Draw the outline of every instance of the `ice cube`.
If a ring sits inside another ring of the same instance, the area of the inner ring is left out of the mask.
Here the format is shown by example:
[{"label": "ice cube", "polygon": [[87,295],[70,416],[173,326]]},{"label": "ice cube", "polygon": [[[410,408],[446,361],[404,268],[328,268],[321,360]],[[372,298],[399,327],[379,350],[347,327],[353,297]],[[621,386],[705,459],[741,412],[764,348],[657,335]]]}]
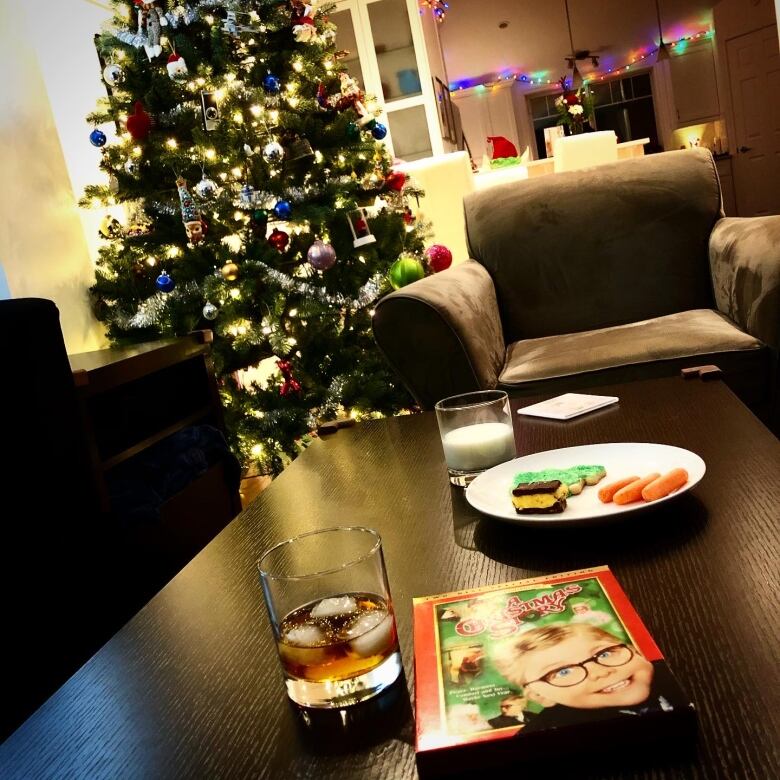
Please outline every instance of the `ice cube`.
[{"label": "ice cube", "polygon": [[383,610],[376,610],[363,615],[353,622],[350,628],[350,634],[356,637],[350,641],[350,648],[362,658],[381,653],[386,650],[391,639],[394,624],[392,615]]},{"label": "ice cube", "polygon": [[388,616],[386,610],[374,610],[361,615],[351,622],[340,634],[340,638],[354,639],[361,636],[377,626]]},{"label": "ice cube", "polygon": [[348,614],[357,610],[357,604],[355,599],[350,596],[340,596],[338,597],[326,598],[319,602],[312,610],[310,616],[316,618],[329,617],[339,615]]},{"label": "ice cube", "polygon": [[315,647],[323,643],[326,637],[322,629],[315,625],[309,624],[304,624],[290,629],[284,634],[283,641],[288,644],[300,647]]}]

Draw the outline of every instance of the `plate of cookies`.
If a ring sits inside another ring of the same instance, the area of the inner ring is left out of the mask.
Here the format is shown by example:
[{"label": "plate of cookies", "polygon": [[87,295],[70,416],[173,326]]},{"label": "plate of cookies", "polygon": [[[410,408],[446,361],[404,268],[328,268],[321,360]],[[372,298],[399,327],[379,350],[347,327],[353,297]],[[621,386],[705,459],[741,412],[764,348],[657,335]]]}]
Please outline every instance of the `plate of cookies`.
[{"label": "plate of cookies", "polygon": [[466,489],[466,499],[478,511],[502,519],[525,525],[553,524],[558,525],[603,522],[670,501],[694,487],[704,476],[706,467],[702,458],[689,450],[669,445],[650,443],[609,443],[564,448],[531,454],[503,463],[480,474]]}]

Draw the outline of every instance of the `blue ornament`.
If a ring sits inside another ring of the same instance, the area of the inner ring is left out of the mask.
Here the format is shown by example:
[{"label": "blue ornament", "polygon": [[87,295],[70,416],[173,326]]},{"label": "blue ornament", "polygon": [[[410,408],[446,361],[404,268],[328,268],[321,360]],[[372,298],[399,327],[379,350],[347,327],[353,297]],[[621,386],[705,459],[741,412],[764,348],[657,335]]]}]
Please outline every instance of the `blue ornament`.
[{"label": "blue ornament", "polygon": [[371,130],[372,136],[377,140],[381,140],[385,138],[388,131],[386,126],[382,124],[377,122]]},{"label": "blue ornament", "polygon": [[292,211],[292,207],[289,201],[281,200],[277,202],[273,208],[274,215],[279,219],[285,220],[290,218]]},{"label": "blue ornament", "polygon": [[166,271],[164,271],[156,278],[156,285],[159,290],[165,293],[171,292],[175,286],[174,280],[168,275]]},{"label": "blue ornament", "polygon": [[269,73],[263,78],[262,83],[263,89],[270,94],[278,94],[281,89],[281,82],[278,76]]},{"label": "blue ornament", "polygon": [[91,144],[96,147],[103,147],[107,142],[107,138],[104,132],[97,128],[95,128],[90,134],[89,139]]}]

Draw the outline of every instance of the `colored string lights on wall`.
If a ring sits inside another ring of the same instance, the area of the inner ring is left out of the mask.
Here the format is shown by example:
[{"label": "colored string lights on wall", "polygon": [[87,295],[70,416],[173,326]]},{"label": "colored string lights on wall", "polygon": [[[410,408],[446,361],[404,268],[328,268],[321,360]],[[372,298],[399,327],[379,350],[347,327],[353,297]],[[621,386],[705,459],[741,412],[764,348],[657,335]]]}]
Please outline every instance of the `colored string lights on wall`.
[{"label": "colored string lights on wall", "polygon": [[[540,86],[551,85],[558,82],[559,78],[548,71],[528,71],[508,69],[495,76],[485,79],[463,79],[449,83],[450,91],[455,91],[473,88],[480,90],[498,86],[499,84],[511,81],[517,81],[530,86]],[[659,51],[659,47],[654,45],[648,49],[637,53],[628,62],[617,67],[606,67],[602,73],[591,73],[583,76],[583,80],[586,84],[604,80],[623,73],[629,72],[636,66],[642,67],[644,61],[649,59]],[[693,34],[685,36],[665,45],[668,49],[677,54],[681,54],[690,42],[713,37],[713,30],[704,30]]]},{"label": "colored string lights on wall", "polygon": [[444,0],[420,0],[420,13],[422,14],[425,8],[430,9],[434,18],[440,23],[443,22],[446,14],[449,9],[449,3]]}]

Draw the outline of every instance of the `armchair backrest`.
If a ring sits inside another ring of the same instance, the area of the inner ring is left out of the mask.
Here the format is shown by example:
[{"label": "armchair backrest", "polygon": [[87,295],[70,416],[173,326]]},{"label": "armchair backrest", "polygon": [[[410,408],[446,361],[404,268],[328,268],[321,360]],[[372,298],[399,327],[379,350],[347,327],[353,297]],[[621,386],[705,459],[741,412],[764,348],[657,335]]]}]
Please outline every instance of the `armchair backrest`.
[{"label": "armchair backrest", "polygon": [[714,306],[708,256],[708,241],[715,222],[722,216],[720,185],[712,156],[704,149],[655,154],[574,172],[549,175],[487,189],[468,195],[464,202],[470,255],[485,267],[493,280],[507,343],[524,339],[619,325],[681,311]]}]

